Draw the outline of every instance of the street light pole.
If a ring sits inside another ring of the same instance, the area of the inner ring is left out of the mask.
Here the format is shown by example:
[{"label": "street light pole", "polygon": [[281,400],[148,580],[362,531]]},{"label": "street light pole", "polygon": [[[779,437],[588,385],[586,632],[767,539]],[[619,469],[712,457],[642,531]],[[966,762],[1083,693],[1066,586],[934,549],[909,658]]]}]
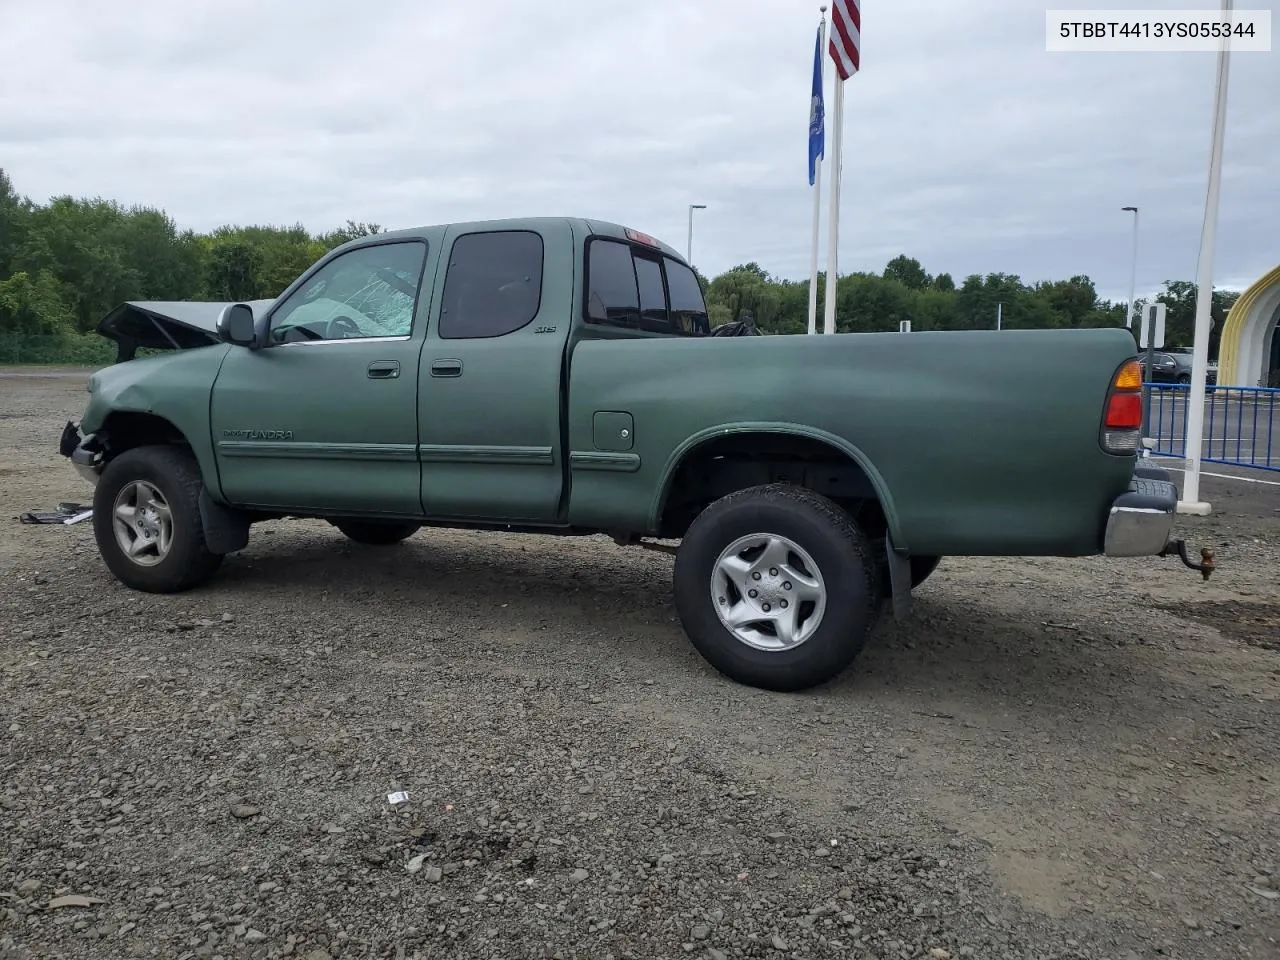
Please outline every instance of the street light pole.
[{"label": "street light pole", "polygon": [[691,267],[692,265],[693,218],[693,211],[696,209],[706,209],[706,204],[690,204],[688,212],[688,229],[687,252],[687,259]]},{"label": "street light pole", "polygon": [[1131,279],[1128,308],[1126,318],[1126,326],[1132,330],[1134,320],[1133,315],[1136,287],[1136,266],[1138,235],[1139,209],[1135,206],[1124,206],[1121,210],[1133,212],[1133,246],[1131,264]]}]

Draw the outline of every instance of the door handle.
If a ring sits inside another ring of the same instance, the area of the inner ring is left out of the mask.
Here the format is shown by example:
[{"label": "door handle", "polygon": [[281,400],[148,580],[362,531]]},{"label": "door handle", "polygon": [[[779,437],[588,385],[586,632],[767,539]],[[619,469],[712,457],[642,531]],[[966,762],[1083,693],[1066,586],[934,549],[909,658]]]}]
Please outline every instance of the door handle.
[{"label": "door handle", "polygon": [[381,379],[398,378],[400,370],[398,361],[391,360],[389,361],[377,361],[370,363],[367,369],[367,377],[374,379]]},{"label": "door handle", "polygon": [[432,377],[456,377],[461,376],[462,370],[462,361],[458,359],[437,359],[432,361],[430,371]]}]

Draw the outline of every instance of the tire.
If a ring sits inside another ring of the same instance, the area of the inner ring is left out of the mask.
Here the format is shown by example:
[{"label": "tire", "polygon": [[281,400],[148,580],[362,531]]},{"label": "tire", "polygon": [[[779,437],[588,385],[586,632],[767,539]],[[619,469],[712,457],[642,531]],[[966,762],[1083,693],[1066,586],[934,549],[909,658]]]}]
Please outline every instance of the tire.
[{"label": "tire", "polygon": [[1181,385],[1190,385],[1192,379],[1190,374],[1184,373],[1177,376],[1177,383]]},{"label": "tire", "polygon": [[[829,499],[796,485],[778,483],[744,489],[714,502],[696,518],[685,535],[677,553],[673,575],[676,608],[684,630],[699,653],[722,674],[741,684],[779,692],[791,692],[815,686],[837,677],[860,653],[876,620],[881,600],[881,575],[869,541],[850,516]],[[741,609],[743,617],[764,619],[765,600],[759,595],[753,601],[722,574],[719,562],[724,553],[740,549],[739,544],[765,544],[774,542],[773,557],[747,552],[747,560],[768,564],[754,574],[741,574],[741,582],[759,582],[774,619],[793,628],[796,642],[788,646],[776,632],[739,626],[750,642],[723,622],[718,609]],[[821,598],[791,606],[787,597],[811,592]],[[794,611],[789,618],[779,612],[785,607]]]},{"label": "tire", "polygon": [[[93,500],[93,526],[98,549],[108,570],[122,583],[135,590],[152,593],[174,593],[186,591],[208,580],[220,566],[223,556],[208,551],[198,501],[204,485],[197,462],[189,451],[173,445],[150,445],[127,450],[107,464],[97,484]],[[138,506],[144,509],[136,524],[121,519],[117,514]],[[135,558],[125,549],[127,543],[138,543],[140,550]]]},{"label": "tire", "polygon": [[913,589],[925,582],[938,567],[942,558],[938,556],[919,555],[910,557],[911,585]]},{"label": "tire", "polygon": [[388,546],[401,542],[416,533],[421,527],[419,523],[355,520],[332,520],[332,524],[351,540],[365,545],[380,546]]}]

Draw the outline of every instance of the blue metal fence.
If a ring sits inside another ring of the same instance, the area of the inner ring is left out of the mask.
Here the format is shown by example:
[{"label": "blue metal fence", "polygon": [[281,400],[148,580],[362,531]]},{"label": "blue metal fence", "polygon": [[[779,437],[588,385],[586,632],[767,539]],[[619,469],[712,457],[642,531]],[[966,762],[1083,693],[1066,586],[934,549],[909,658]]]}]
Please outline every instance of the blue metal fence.
[{"label": "blue metal fence", "polygon": [[[1280,388],[1240,387],[1207,385],[1206,389],[1201,461],[1280,472]],[[1151,394],[1148,436],[1157,442],[1152,454],[1183,458],[1187,456],[1186,429],[1190,385],[1182,384],[1148,384]]]}]

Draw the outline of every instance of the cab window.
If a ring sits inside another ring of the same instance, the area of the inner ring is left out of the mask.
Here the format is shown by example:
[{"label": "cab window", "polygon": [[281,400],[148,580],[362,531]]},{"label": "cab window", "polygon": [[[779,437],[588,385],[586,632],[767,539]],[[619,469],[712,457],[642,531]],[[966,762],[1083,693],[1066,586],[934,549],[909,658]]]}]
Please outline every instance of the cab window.
[{"label": "cab window", "polygon": [[709,330],[709,319],[701,288],[693,269],[667,256],[664,260],[668,291],[670,321],[676,332],[695,335],[705,335]]},{"label": "cab window", "polygon": [[270,341],[276,343],[407,337],[412,333],[427,248],[425,243],[415,240],[372,244],[343,253],[323,265],[273,311],[270,320]]},{"label": "cab window", "polygon": [[703,296],[695,274],[690,268],[668,256],[620,241],[594,237],[588,244],[585,315],[588,323],[667,334],[701,336],[709,334],[709,322]]},{"label": "cab window", "polygon": [[438,335],[444,339],[501,337],[525,327],[537,316],[540,307],[544,253],[542,237],[537,233],[525,230],[482,232],[461,236],[453,243],[444,285]]}]

